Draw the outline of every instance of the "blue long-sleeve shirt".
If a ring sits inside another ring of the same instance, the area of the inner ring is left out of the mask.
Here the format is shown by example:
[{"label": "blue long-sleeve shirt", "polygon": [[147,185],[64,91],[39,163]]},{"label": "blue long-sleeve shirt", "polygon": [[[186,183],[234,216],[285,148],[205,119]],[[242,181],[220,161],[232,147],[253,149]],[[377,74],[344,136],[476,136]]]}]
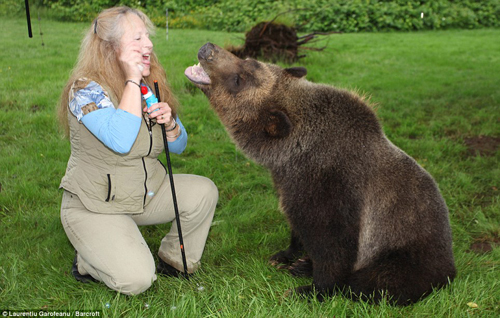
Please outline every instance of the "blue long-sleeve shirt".
[{"label": "blue long-sleeve shirt", "polygon": [[[135,141],[139,131],[142,119],[132,114],[120,109],[116,109],[106,93],[99,84],[91,80],[86,87],[75,92],[69,104],[69,108],[79,121],[81,121],[101,142],[114,151],[123,154],[129,152]],[[186,147],[188,136],[182,123],[177,116],[176,120],[180,130],[180,134],[175,141],[169,141],[169,151],[178,154],[182,153]]]}]

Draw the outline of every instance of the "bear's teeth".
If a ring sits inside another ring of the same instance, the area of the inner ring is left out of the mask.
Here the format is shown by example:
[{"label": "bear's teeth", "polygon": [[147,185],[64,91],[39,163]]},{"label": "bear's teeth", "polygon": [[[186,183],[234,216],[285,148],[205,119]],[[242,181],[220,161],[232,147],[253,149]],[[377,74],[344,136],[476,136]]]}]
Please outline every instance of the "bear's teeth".
[{"label": "bear's teeth", "polygon": [[196,76],[194,77],[199,77],[203,75],[205,73],[204,70],[200,64],[200,63],[197,64],[192,66],[191,69],[191,75]]},{"label": "bear's teeth", "polygon": [[196,75],[200,72],[196,71],[201,67],[200,64],[200,63],[193,65],[193,67],[191,69],[191,75]]}]

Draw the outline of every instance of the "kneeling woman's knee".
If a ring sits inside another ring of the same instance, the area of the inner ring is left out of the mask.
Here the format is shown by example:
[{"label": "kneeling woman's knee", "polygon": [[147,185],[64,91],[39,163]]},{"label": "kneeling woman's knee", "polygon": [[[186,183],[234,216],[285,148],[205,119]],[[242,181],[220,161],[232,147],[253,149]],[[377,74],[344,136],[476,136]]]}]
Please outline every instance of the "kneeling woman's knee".
[{"label": "kneeling woman's knee", "polygon": [[156,277],[154,272],[144,271],[133,271],[129,273],[123,273],[120,275],[111,279],[110,285],[109,287],[115,290],[127,295],[137,295],[145,291],[150,288]]},{"label": "kneeling woman's knee", "polygon": [[217,203],[219,195],[217,186],[215,185],[213,181],[207,178],[204,178],[204,194],[206,199],[212,202],[215,202],[215,204]]},{"label": "kneeling woman's knee", "polygon": [[188,210],[194,211],[199,209],[203,210],[207,212],[214,210],[218,200],[219,195],[218,190],[216,186],[213,181],[207,178],[198,176],[195,180],[197,181],[192,184],[191,191],[192,195],[189,201],[192,205]]}]

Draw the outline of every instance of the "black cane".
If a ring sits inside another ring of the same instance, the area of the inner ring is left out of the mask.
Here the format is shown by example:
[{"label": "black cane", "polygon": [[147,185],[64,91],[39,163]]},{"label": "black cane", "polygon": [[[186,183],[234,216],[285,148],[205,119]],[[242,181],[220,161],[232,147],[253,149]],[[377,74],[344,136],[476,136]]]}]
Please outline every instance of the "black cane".
[{"label": "black cane", "polygon": [[30,16],[29,3],[29,1],[27,0],[25,0],[25,6],[27,21],[28,30],[28,34],[29,38],[32,38],[32,32]]},{"label": "black cane", "polygon": [[[185,253],[182,233],[180,220],[176,196],[174,183],[171,163],[167,139],[166,130],[164,124],[160,124],[162,131],[165,151],[167,162],[167,166],[171,187],[174,209],[178,231],[179,240],[184,272],[185,277],[188,278],[187,265]],[[160,101],[160,97],[158,85],[157,81],[155,79],[154,84],[156,95],[159,103]]]}]

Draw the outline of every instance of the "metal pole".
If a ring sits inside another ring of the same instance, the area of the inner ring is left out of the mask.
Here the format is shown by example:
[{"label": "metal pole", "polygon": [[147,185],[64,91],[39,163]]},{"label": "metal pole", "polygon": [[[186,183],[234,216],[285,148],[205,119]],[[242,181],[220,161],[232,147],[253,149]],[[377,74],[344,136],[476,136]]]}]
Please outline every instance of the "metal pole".
[{"label": "metal pole", "polygon": [[30,16],[29,5],[29,0],[25,0],[25,5],[27,21],[28,28],[28,32],[29,38],[31,38],[33,37],[32,32]]}]

